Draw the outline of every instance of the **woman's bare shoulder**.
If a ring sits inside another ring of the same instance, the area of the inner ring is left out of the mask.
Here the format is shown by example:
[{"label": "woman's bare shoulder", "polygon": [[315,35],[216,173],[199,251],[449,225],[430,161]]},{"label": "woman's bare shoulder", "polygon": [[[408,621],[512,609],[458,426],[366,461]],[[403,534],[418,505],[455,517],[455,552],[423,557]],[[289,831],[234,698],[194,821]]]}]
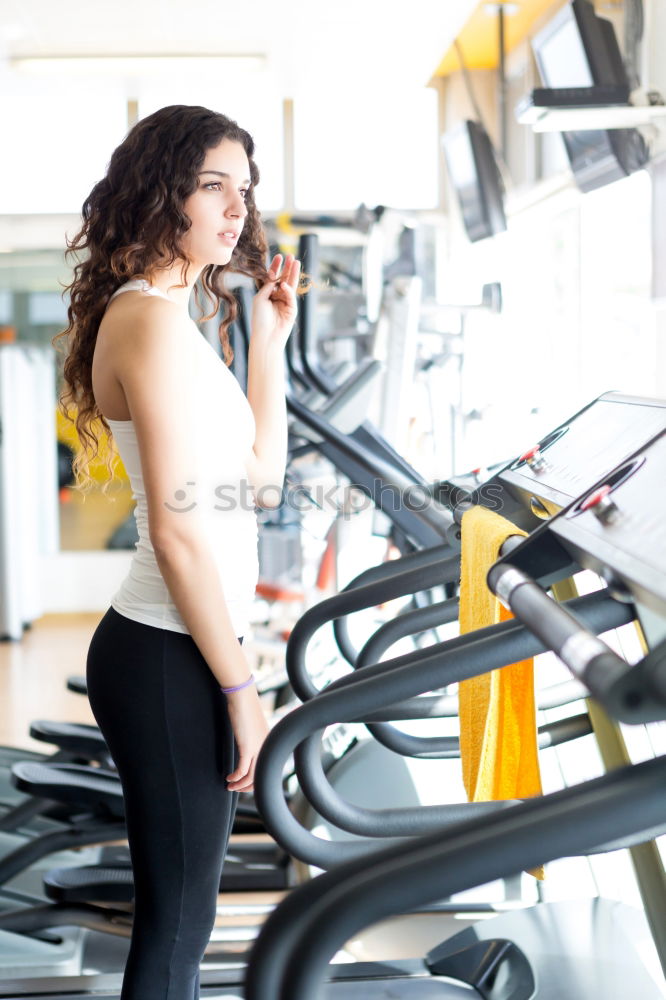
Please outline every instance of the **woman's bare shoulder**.
[{"label": "woman's bare shoulder", "polygon": [[160,297],[135,291],[124,293],[110,304],[100,323],[99,334],[116,338],[130,337],[140,331],[148,333],[152,330],[187,328],[189,321],[175,304]]},{"label": "woman's bare shoulder", "polygon": [[192,322],[175,304],[156,296],[148,296],[139,292],[129,292],[123,294],[118,300],[111,303],[100,325],[98,333],[99,346],[105,344],[117,362],[130,357],[158,351],[178,354],[186,348],[186,340]]}]

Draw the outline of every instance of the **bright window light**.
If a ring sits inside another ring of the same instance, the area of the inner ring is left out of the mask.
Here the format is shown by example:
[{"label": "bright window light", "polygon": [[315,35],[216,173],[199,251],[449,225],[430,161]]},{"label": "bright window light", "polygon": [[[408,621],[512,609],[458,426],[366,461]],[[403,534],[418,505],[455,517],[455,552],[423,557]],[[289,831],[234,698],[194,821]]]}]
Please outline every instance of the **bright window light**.
[{"label": "bright window light", "polygon": [[[583,196],[572,186],[509,218],[508,232],[474,245],[454,244],[446,268],[450,298],[465,280],[501,280],[504,304],[502,315],[470,314],[466,328],[461,411],[464,416],[464,437],[455,471],[459,472],[516,454],[599,395],[611,389],[646,397],[658,396],[655,310],[651,297],[651,230],[652,186],[648,171],[639,172]],[[505,390],[510,377],[511,393]]]},{"label": "bright window light", "polygon": [[283,184],[283,111],[280,91],[269,72],[242,73],[227,69],[223,74],[213,73],[178,82],[168,80],[142,83],[138,93],[139,115],[142,119],[162,107],[174,104],[201,105],[222,113],[233,119],[253,137],[255,144],[255,160],[259,168],[261,177],[255,196],[260,211],[279,210],[284,205]]},{"label": "bright window light", "polygon": [[204,66],[210,71],[227,69],[230,65],[236,70],[258,70],[264,67],[267,58],[261,54],[195,55],[141,55],[121,56],[100,54],[79,56],[22,56],[10,60],[11,67],[21,73],[39,76],[88,76],[111,75],[115,77],[140,77],[163,73],[200,73]]},{"label": "bright window light", "polygon": [[94,184],[102,178],[113,148],[124,138],[127,124],[125,97],[119,88],[111,86],[81,87],[72,83],[55,81],[45,89],[43,82],[5,95],[3,101],[3,127],[5,155],[0,159],[0,214],[79,213],[83,203]]},{"label": "bright window light", "polygon": [[424,209],[436,207],[438,198],[438,161],[437,92],[427,88],[399,89],[370,86],[361,93],[347,93],[342,89],[335,91],[314,88],[310,94],[299,96],[295,102],[295,170],[296,202],[298,209],[353,209],[363,202],[371,206],[380,204],[403,209]]}]

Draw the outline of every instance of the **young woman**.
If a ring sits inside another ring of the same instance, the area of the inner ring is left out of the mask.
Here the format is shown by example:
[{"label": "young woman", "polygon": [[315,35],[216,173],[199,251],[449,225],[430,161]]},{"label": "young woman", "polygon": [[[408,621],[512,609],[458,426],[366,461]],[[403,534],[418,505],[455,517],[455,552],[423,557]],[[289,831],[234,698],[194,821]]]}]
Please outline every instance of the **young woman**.
[{"label": "young woman", "polygon": [[[200,107],[166,107],[139,122],[113,154],[107,172],[84,203],[82,228],[68,246],[77,256],[70,296],[62,409],[74,402],[78,433],[87,450],[75,464],[83,482],[90,456],[96,454],[100,424],[113,436],[134,490],[139,539],[128,574],[92,637],[87,662],[89,699],[122,781],[135,886],[134,923],[121,1000],[195,1000],[199,995],[199,965],[214,922],[220,876],[238,792],[252,790],[255,762],[268,728],[240,645],[257,579],[257,530],[254,496],[267,507],[278,502],[285,469],[287,434],[283,379],[283,350],[295,318],[300,265],[292,256],[276,256],[266,270],[266,244],[253,194],[259,179],[251,136],[227,117]],[[225,270],[249,274],[258,286],[252,313],[247,396],[188,315],[189,299],[198,280],[216,312],[221,299],[229,306],[219,334],[226,359],[230,354],[226,328],[235,314],[235,302],[222,283]]]}]

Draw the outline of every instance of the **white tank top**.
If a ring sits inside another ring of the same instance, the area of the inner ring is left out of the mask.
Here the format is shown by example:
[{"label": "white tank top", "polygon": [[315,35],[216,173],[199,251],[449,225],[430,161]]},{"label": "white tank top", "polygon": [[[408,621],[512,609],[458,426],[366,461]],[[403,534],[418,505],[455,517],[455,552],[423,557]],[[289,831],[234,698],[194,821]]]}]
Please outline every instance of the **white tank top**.
[{"label": "white tank top", "polygon": [[[254,497],[248,484],[246,462],[255,440],[255,423],[250,405],[234,376],[193,323],[196,335],[191,339],[195,355],[196,398],[193,402],[193,411],[196,415],[196,439],[192,446],[199,456],[198,468],[202,471],[197,484],[188,484],[192,495],[173,498],[174,508],[180,502],[186,508],[195,495],[218,570],[230,616],[238,638],[246,634],[258,576],[258,534]],[[111,600],[111,605],[118,613],[138,622],[182,633],[189,633],[161,575],[149,536],[147,506],[136,435],[132,420],[107,420],[130,481],[136,505],[134,513],[139,538],[127,577]],[[162,292],[141,279],[135,279],[118,288],[109,301],[122,292],[137,290],[167,298]]]}]

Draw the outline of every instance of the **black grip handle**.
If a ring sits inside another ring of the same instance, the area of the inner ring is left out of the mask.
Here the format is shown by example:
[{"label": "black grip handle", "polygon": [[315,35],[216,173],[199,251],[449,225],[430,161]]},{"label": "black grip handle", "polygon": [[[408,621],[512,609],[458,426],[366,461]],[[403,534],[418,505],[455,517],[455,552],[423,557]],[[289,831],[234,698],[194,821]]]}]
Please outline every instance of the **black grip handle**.
[{"label": "black grip handle", "polygon": [[666,716],[666,699],[664,691],[652,680],[645,659],[634,665],[629,664],[575,618],[569,611],[549,597],[533,579],[510,564],[502,563],[492,567],[488,575],[488,586],[523,624],[548,647],[554,651],[575,677],[583,682],[592,696],[617,720],[632,724],[664,720]]}]

